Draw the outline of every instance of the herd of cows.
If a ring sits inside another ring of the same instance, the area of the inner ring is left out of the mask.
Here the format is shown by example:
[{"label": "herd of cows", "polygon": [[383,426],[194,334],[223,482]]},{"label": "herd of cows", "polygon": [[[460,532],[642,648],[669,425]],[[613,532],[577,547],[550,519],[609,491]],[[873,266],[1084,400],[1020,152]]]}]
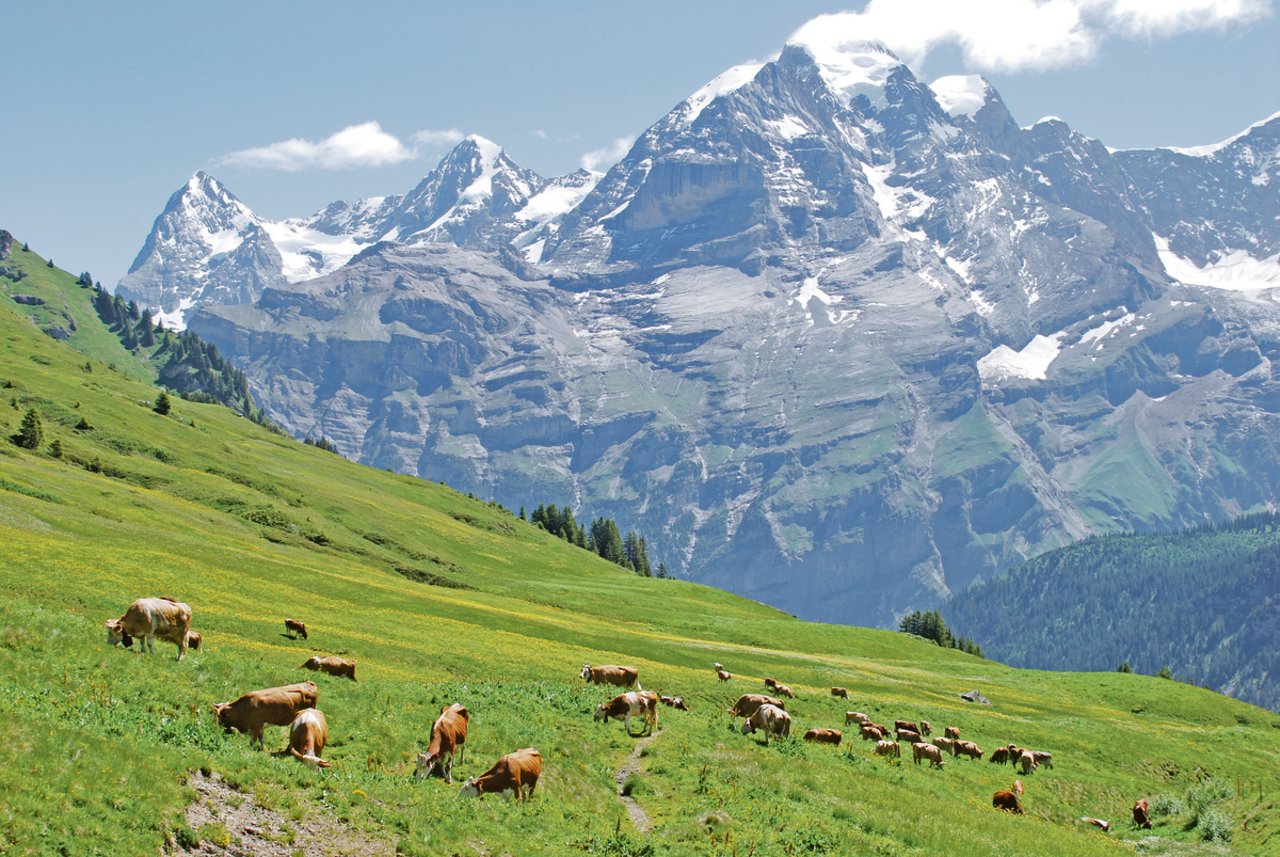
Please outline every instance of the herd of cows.
[{"label": "herd of cows", "polygon": [[[317,708],[318,686],[310,680],[295,684],[250,691],[233,701],[213,704],[216,722],[226,730],[249,734],[251,747],[262,748],[265,725],[287,726],[289,731],[289,754],[314,767],[330,767],[321,756],[329,734],[324,712]],[[930,721],[897,719],[892,730],[860,712],[846,711],[845,727],[856,723],[861,739],[875,742],[872,752],[879,756],[902,758],[902,740],[911,743],[913,762],[943,768],[945,754],[979,761],[986,754],[976,743],[961,739],[958,727],[945,725],[943,736],[933,737]],[[130,647],[137,637],[142,652],[153,652],[155,639],[176,643],[180,662],[190,648],[201,650],[202,636],[191,630],[191,607],[169,597],[136,599],[120,619],[106,621],[108,645]],[[584,665],[579,676],[588,683],[630,688],[596,707],[594,720],[621,719],[628,736],[652,735],[657,727],[659,704],[688,711],[684,698],[663,696],[641,687],[636,667],[609,665]],[[470,713],[459,703],[444,707],[432,725],[428,749],[417,756],[415,778],[438,773],[451,785],[454,757],[463,760]],[[743,693],[727,712],[734,718],[742,718],[742,734],[761,732],[766,746],[771,738],[789,739],[792,721],[783,698],[794,699],[792,688],[766,676],[764,685],[777,696],[760,693]],[[485,773],[468,779],[461,790],[463,795],[509,792],[520,801],[531,795],[543,770],[539,750],[529,747],[504,755]],[[1008,743],[990,753],[990,763],[1011,764],[1024,775],[1053,766],[1053,754]],[[301,667],[356,681],[354,660],[313,655]],[[1023,782],[1015,779],[1011,789],[994,792],[992,804],[994,808],[1022,814]],[[839,746],[844,732],[834,728],[811,728],[802,735],[805,741]],[[1150,829],[1147,800],[1137,800],[1132,809],[1134,825]],[[286,618],[286,635],[309,639],[305,623]],[[734,678],[719,662],[713,665],[718,679],[722,684]],[[1080,820],[1109,831],[1110,823],[1086,816]],[[831,687],[831,696],[848,699],[845,687]],[[641,720],[641,731],[632,733],[631,718]]]}]

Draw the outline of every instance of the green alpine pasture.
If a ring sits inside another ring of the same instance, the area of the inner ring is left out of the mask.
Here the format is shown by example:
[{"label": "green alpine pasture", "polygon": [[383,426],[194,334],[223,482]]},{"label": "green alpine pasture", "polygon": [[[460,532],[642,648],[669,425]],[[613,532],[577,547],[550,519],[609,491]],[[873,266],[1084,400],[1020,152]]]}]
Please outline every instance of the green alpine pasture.
[{"label": "green alpine pasture", "polygon": [[[1132,674],[1016,670],[894,632],[808,623],[730,594],[678,581],[640,578],[548,535],[504,510],[437,484],[363,467],[270,432],[222,407],[174,399],[169,415],[152,411],[159,389],[144,381],[147,363],[99,336],[84,288],[15,247],[15,263],[42,274],[0,288],[0,854],[157,854],[203,838],[235,843],[235,829],[189,829],[183,817],[191,771],[211,771],[294,820],[324,815],[370,844],[370,853],[559,855],[778,854],[977,855],[1280,852],[1280,716],[1183,683]],[[1053,752],[1054,767],[1025,775],[1024,817],[993,811],[990,796],[1016,778],[1010,767],[950,757],[942,770],[877,757],[849,729],[839,748],[798,741],[810,726],[842,727],[851,708],[890,725],[896,717],[954,726],[988,751],[1008,742]],[[248,690],[314,678],[330,725],[329,770],[313,770],[284,755],[285,730],[269,728],[266,752],[214,727],[211,706]],[[617,774],[637,747],[618,722],[595,723],[591,711],[613,693],[576,677],[583,663],[633,663],[645,687],[687,699],[690,713],[661,708],[658,736],[640,752],[624,785],[653,823],[639,832],[618,797]],[[170,643],[149,656],[106,645],[103,623],[148,594],[189,602],[206,647],[178,663]],[[545,770],[532,801],[458,799],[459,783],[513,749],[538,746]],[[456,700],[472,711],[465,760],[455,765],[455,783],[412,779],[414,760],[440,707]],[[725,711],[739,693],[762,690],[764,675],[792,685],[793,739],[768,744],[740,733]],[[51,339],[12,298],[35,284],[76,313],[77,331],[65,343]],[[355,658],[360,682],[307,673],[299,665],[317,652]],[[10,441],[31,408],[42,418],[43,442],[33,451]],[[1142,796],[1162,809],[1151,832],[1132,828],[1128,808]],[[307,622],[309,641],[284,636],[286,616]],[[958,695],[975,688],[991,700],[990,707],[965,703]],[[1110,835],[1084,825],[1081,815],[1109,819]],[[712,663],[721,661],[735,678],[717,683]],[[833,684],[848,688],[848,701],[830,696]]]}]

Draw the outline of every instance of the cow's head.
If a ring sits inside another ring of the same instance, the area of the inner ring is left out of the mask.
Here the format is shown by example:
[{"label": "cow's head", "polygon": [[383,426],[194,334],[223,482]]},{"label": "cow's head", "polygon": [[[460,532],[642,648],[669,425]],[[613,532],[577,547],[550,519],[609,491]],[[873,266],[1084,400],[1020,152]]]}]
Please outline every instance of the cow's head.
[{"label": "cow's head", "polygon": [[741,731],[743,735],[754,733],[756,727],[753,722],[753,718],[748,718],[744,720]]},{"label": "cow's head", "polygon": [[601,703],[595,710],[593,718],[597,722],[606,720],[608,716],[607,710],[607,706],[605,703]]},{"label": "cow's head", "polygon": [[439,754],[419,753],[418,752],[414,777],[417,779],[421,779],[429,775],[439,760]]},{"label": "cow's head", "polygon": [[1013,786],[1013,790],[1016,794],[1020,795],[1024,793],[1024,788],[1023,784],[1021,780],[1015,780]]},{"label": "cow's head", "polygon": [[482,794],[478,778],[476,777],[470,777],[463,785],[458,796],[478,797]]},{"label": "cow's head", "polygon": [[110,646],[121,645],[127,647],[131,647],[133,640],[131,636],[124,631],[122,620],[116,619],[114,620],[106,620],[105,624],[107,631],[107,641]]},{"label": "cow's head", "polygon": [[590,665],[584,665],[580,672],[580,678],[585,680],[590,678],[591,673],[591,669]]},{"label": "cow's head", "polygon": [[214,703],[212,706],[215,716],[215,720],[225,731],[229,733],[233,731],[233,727],[229,720],[229,713],[232,703],[227,702],[223,703]]},{"label": "cow's head", "polygon": [[198,651],[201,649],[202,641],[201,633],[196,632],[188,632],[187,637],[187,643],[189,648]]}]

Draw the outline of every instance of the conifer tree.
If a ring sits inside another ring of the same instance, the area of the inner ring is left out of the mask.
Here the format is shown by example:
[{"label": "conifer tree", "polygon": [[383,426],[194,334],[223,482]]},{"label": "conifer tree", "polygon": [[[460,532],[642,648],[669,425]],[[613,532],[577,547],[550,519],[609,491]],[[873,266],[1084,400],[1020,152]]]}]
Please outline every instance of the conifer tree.
[{"label": "conifer tree", "polygon": [[171,402],[167,392],[161,391],[157,397],[152,409],[158,414],[165,415],[169,414],[171,409]]},{"label": "conifer tree", "polygon": [[34,407],[30,407],[24,415],[16,439],[17,445],[23,448],[35,450],[43,443],[43,424],[39,413]]}]

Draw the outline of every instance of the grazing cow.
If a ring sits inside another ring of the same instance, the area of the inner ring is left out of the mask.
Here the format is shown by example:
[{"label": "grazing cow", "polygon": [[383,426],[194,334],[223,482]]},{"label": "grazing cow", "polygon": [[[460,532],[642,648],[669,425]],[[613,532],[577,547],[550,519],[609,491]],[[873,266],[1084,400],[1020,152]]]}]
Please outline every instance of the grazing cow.
[{"label": "grazing cow", "polygon": [[900,741],[905,740],[913,743],[921,741],[922,737],[919,732],[898,726],[895,730],[895,738]]},{"label": "grazing cow", "polygon": [[1090,817],[1081,817],[1081,821],[1097,827],[1106,832],[1110,832],[1110,822],[1101,819]]},{"label": "grazing cow", "polygon": [[1036,770],[1037,764],[1032,753],[1028,751],[1023,751],[1018,758],[1018,765],[1022,773],[1026,775]]},{"label": "grazing cow", "polygon": [[716,662],[713,666],[716,671],[719,671],[724,669],[724,667],[722,663]]},{"label": "grazing cow", "polygon": [[455,753],[459,762],[463,760],[469,720],[469,711],[458,702],[441,708],[441,713],[432,724],[429,747],[426,752],[418,754],[414,778],[420,779],[441,769],[446,782],[452,784],[451,775]]},{"label": "grazing cow", "polygon": [[1133,822],[1135,826],[1144,829],[1152,829],[1152,824],[1149,818],[1149,805],[1147,799],[1141,799],[1136,801],[1132,809]]},{"label": "grazing cow", "polygon": [[331,675],[348,678],[356,682],[356,664],[354,660],[333,656],[325,657],[313,656],[303,664],[302,668],[323,672]]},{"label": "grazing cow", "polygon": [[286,633],[292,638],[299,636],[304,640],[308,639],[308,634],[306,626],[303,622],[293,619],[285,619],[284,624],[286,629]]},{"label": "grazing cow", "polygon": [[916,764],[919,765],[922,758],[927,759],[937,768],[942,768],[945,764],[943,760],[941,750],[932,744],[923,742],[913,742],[913,758]]},{"label": "grazing cow", "polygon": [[1017,794],[1011,791],[1002,790],[994,793],[992,800],[992,804],[994,808],[1011,812],[1018,814],[1023,814],[1023,810],[1020,804]]},{"label": "grazing cow", "polygon": [[949,738],[956,739],[960,739],[960,731],[958,727],[952,726],[946,726],[944,729],[944,735]]},{"label": "grazing cow", "polygon": [[1034,759],[1038,765],[1042,765],[1050,769],[1053,769],[1052,758],[1052,753],[1045,751],[1031,751]]},{"label": "grazing cow", "polygon": [[132,646],[134,636],[140,639],[140,652],[154,653],[154,642],[157,638],[178,644],[178,662],[184,658],[188,648],[192,613],[189,605],[166,597],[138,599],[132,603],[120,619],[106,621],[107,641],[110,646],[122,645],[127,648]]},{"label": "grazing cow", "polygon": [[920,720],[921,734],[925,736],[930,735],[932,731],[930,722],[924,719]]},{"label": "grazing cow", "polygon": [[785,710],[785,703],[780,699],[761,694],[743,694],[728,711],[733,717],[750,717],[761,705],[768,704]]},{"label": "grazing cow", "polygon": [[765,677],[764,682],[765,688],[771,690],[776,690],[778,685],[777,680],[771,677]]},{"label": "grazing cow", "polygon": [[1021,795],[1024,793],[1024,787],[1022,781],[1019,779],[1015,779],[1013,786],[1013,790],[1016,794]]},{"label": "grazing cow", "polygon": [[751,716],[744,721],[742,728],[743,734],[752,734],[758,729],[763,730],[765,737],[765,744],[768,745],[770,734],[783,739],[789,737],[791,722],[790,716],[785,710],[770,704],[765,704],[760,706]]},{"label": "grazing cow", "polygon": [[886,736],[892,731],[886,726],[869,720],[861,725],[873,727],[878,730]]},{"label": "grazing cow", "polygon": [[895,741],[879,740],[874,749],[874,754],[882,756],[892,756],[897,758],[901,758],[901,749],[899,744]]},{"label": "grazing cow", "polygon": [[188,631],[187,638],[188,649],[191,650],[202,651],[202,637],[200,633],[192,631]]},{"label": "grazing cow", "polygon": [[1013,764],[1017,764],[1018,759],[1024,751],[1025,748],[1023,748],[1011,743],[1007,745],[1008,752],[1009,750],[1010,759]]},{"label": "grazing cow", "polygon": [[794,694],[789,685],[779,684],[775,686],[775,691],[779,697],[785,697],[789,699],[794,699]]},{"label": "grazing cow", "polygon": [[869,717],[864,713],[853,711],[846,711],[845,718],[845,726],[855,722],[861,725],[869,722]]},{"label": "grazing cow", "polygon": [[981,759],[983,755],[983,751],[976,743],[969,741],[954,741],[954,745],[953,755],[959,756],[961,755],[966,756],[972,759]]},{"label": "grazing cow", "polygon": [[842,687],[832,687],[830,692],[833,697],[848,698],[848,693],[846,688]]},{"label": "grazing cow", "polygon": [[720,682],[726,682],[732,679],[732,674],[724,670],[717,670],[717,677]]},{"label": "grazing cow", "polygon": [[992,763],[1004,764],[1010,761],[1010,753],[1007,747],[1000,747],[993,751],[989,760]]},{"label": "grazing cow", "polygon": [[827,728],[814,728],[807,731],[803,736],[803,740],[810,742],[832,744],[838,746],[842,740],[842,733],[840,730]]},{"label": "grazing cow", "polygon": [[873,740],[880,741],[885,738],[885,732],[880,728],[876,726],[868,724],[864,724],[860,726],[859,732],[863,740]]},{"label": "grazing cow", "polygon": [[298,713],[290,725],[290,738],[289,751],[294,757],[307,764],[317,767],[330,767],[329,763],[320,757],[326,743],[328,734],[327,719],[319,709],[309,708]]},{"label": "grazing cow", "polygon": [[266,725],[290,726],[300,711],[315,707],[318,696],[318,688],[314,682],[307,682],[247,692],[233,702],[217,703],[213,705],[216,721],[226,731],[236,730],[250,735],[250,744],[259,748],[263,747],[263,730]]},{"label": "grazing cow", "polygon": [[685,711],[689,710],[682,696],[660,696],[661,703],[677,710]]},{"label": "grazing cow", "polygon": [[957,752],[956,747],[956,740],[944,737],[936,737],[930,741],[941,750],[955,756]]},{"label": "grazing cow", "polygon": [[638,690],[643,690],[638,680],[638,668],[628,666],[606,665],[596,666],[584,665],[580,673],[580,677],[590,684],[605,684],[623,687],[634,687]]},{"label": "grazing cow", "polygon": [[920,727],[914,722],[902,720],[895,720],[895,730],[908,730],[913,732],[920,733],[921,731]]},{"label": "grazing cow", "polygon": [[[542,771],[541,755],[537,749],[531,747],[518,750],[503,756],[487,771],[479,776],[468,779],[462,788],[460,794],[468,796],[482,796],[487,793],[498,793],[512,790],[515,800],[523,800],[532,795]],[[527,785],[527,796],[524,790]]]},{"label": "grazing cow", "polygon": [[610,718],[622,720],[628,735],[633,735],[630,729],[630,719],[634,716],[643,718],[642,732],[633,734],[652,734],[656,728],[658,697],[655,691],[632,691],[616,696],[611,700],[598,706],[594,715],[594,721],[604,721]]}]

